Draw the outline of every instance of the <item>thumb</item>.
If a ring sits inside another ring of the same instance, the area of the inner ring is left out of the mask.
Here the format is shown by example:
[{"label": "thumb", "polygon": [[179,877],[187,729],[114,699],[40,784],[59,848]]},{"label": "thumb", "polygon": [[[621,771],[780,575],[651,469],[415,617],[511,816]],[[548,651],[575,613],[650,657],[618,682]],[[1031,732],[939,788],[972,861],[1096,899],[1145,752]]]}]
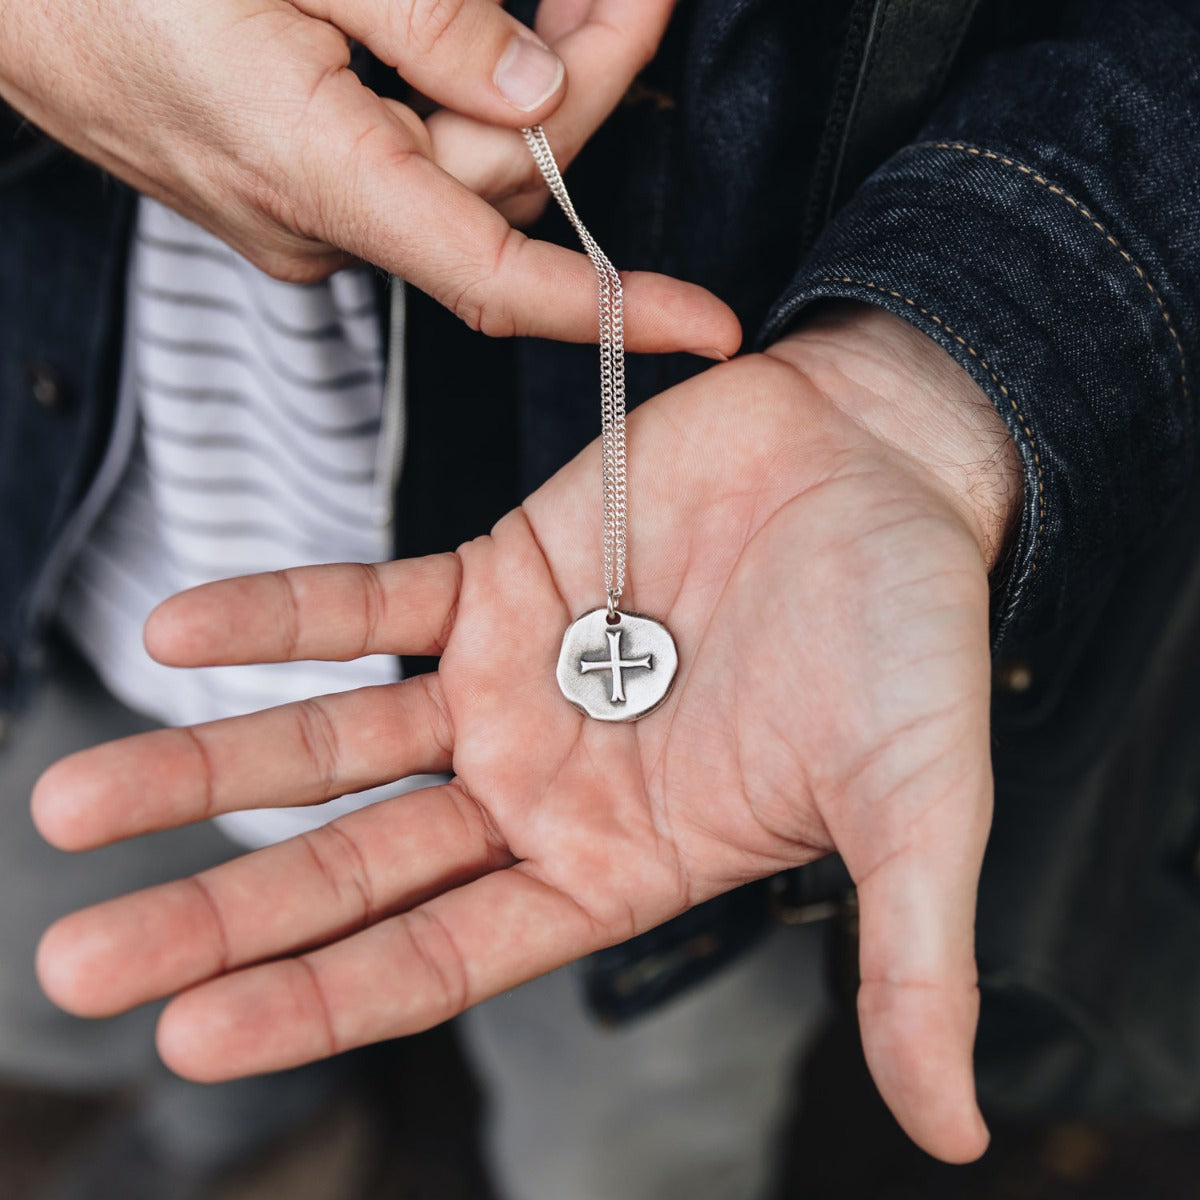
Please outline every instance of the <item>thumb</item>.
[{"label": "thumb", "polygon": [[518,127],[538,123],[556,109],[564,94],[565,70],[562,60],[529,29],[503,10],[494,0],[292,0],[298,9],[333,26],[368,47],[380,60],[396,68],[408,83],[444,106],[491,123]]},{"label": "thumb", "polygon": [[961,740],[928,771],[900,790],[924,791],[924,804],[894,792],[886,798],[889,809],[920,813],[904,830],[898,845],[875,850],[875,861],[862,871],[863,852],[846,854],[846,862],[859,887],[861,983],[858,1004],[863,1051],[879,1092],[906,1133],[927,1152],[948,1162],[970,1162],[985,1152],[989,1136],[976,1102],[972,1053],[980,1008],[974,946],[976,895],[990,818],[992,785],[984,721],[984,736]]},{"label": "thumb", "polygon": [[972,603],[937,609],[936,653],[920,655],[904,675],[888,675],[889,728],[855,765],[839,804],[827,814],[827,827],[859,891],[859,973],[858,1012],[864,1055],[884,1102],[910,1138],[931,1155],[953,1163],[971,1162],[988,1148],[988,1133],[975,1099],[973,1049],[979,1017],[979,994],[974,945],[976,898],[991,819],[992,791],[985,591],[973,575]]},{"label": "thumb", "polygon": [[[537,27],[566,65],[571,83],[564,101],[544,124],[560,166],[564,170],[623,98],[639,72],[655,53],[675,4],[672,0],[545,0],[538,10]],[[438,164],[479,194],[501,201],[518,194],[523,202],[500,210],[516,224],[525,224],[538,215],[547,197],[540,175],[533,166],[524,142],[515,132],[481,124],[444,111],[430,117],[429,128]]]}]

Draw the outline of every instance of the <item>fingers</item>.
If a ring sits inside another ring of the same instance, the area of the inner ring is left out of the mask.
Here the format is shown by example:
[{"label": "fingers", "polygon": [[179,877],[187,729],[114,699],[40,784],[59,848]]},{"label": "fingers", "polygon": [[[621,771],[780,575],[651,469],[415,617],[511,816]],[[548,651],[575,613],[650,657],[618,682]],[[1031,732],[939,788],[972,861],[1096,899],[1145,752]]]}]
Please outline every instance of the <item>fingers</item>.
[{"label": "fingers", "polygon": [[214,975],[340,937],[512,861],[474,803],[453,783],[416,792],[362,809],[316,831],[230,861],[193,878],[144,890],[73,914],[56,923],[44,936],[38,955],[39,976],[49,997],[78,1016],[104,1016],[180,991]]},{"label": "fingers", "polygon": [[[568,67],[570,82],[569,94],[557,111],[543,122],[557,151],[569,162],[626,94],[631,84],[656,53],[675,5],[675,0],[593,0],[583,21],[569,28],[553,45]],[[539,28],[553,28],[557,16],[552,12],[539,10]]]},{"label": "fingers", "polygon": [[[543,122],[559,163],[564,169],[618,104],[658,46],[674,6],[674,0],[597,0],[586,6],[575,0],[561,0],[539,7],[538,28],[565,62],[571,84],[559,108]],[[545,193],[521,136],[449,113],[436,114],[428,123],[437,163],[473,190],[491,198],[504,197],[523,188]]]},{"label": "fingers", "polygon": [[[309,140],[297,157],[309,166],[293,184],[312,200],[315,211],[305,222],[307,234],[390,270],[425,290],[473,328],[495,336],[525,335],[584,342],[598,339],[595,270],[584,254],[527,238],[512,228],[498,212],[427,159],[385,103],[361,86],[349,71],[329,75],[302,135]],[[651,352],[686,350],[721,358],[735,352],[741,330],[730,308],[702,288],[660,276],[635,273],[622,278],[626,285],[626,331],[629,350]]]},{"label": "fingers", "polygon": [[990,815],[990,778],[976,778],[974,795],[957,796],[955,805],[933,805],[928,816],[910,831],[909,842],[882,860],[859,884],[862,981],[858,998],[863,1047],[879,1091],[910,1138],[930,1153],[949,1162],[971,1162],[985,1151],[989,1137],[975,1100],[973,1049],[979,1006],[974,950],[975,899]]},{"label": "fingers", "polygon": [[311,566],[220,581],[194,588],[168,599],[151,613],[144,632],[148,651],[159,661],[176,667],[298,660],[346,660],[376,653],[425,656],[440,655],[450,631],[461,584],[461,564],[456,554],[443,554],[379,564],[335,564]]},{"label": "fingers", "polygon": [[569,897],[536,880],[523,864],[486,876],[334,944],[298,957],[253,968],[203,984],[170,1003],[159,1026],[159,1051],[171,1069],[191,1079],[213,1081],[292,1066],[375,1041],[417,1032],[450,1018],[470,1006],[615,940],[614,936]]},{"label": "fingers", "polygon": [[294,0],[299,10],[329,23],[370,48],[379,59],[397,68],[406,81],[441,104],[488,122],[517,126],[535,123],[552,111],[562,94],[566,77],[563,63],[532,31],[505,12],[494,0]]},{"label": "fingers", "polygon": [[48,768],[36,785],[32,799],[34,821],[44,838],[64,850],[81,850],[243,809],[311,804],[415,774],[444,771],[450,768],[452,741],[436,675],[423,675],[395,685],[359,689],[183,729],[165,729],[112,742],[71,755]]},{"label": "fingers", "polygon": [[537,9],[534,25],[536,32],[551,46],[580,26],[588,17],[589,12],[596,0],[541,0]]}]

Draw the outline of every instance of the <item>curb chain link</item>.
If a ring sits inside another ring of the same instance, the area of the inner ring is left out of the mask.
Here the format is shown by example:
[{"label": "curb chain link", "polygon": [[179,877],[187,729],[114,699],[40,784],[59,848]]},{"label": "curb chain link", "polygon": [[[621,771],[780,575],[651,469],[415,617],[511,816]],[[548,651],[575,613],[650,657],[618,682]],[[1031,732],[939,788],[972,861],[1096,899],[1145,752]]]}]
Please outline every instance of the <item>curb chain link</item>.
[{"label": "curb chain link", "polygon": [[599,287],[599,336],[602,422],[601,451],[602,465],[604,574],[610,620],[616,618],[625,583],[627,527],[627,482],[625,420],[626,412],[625,367],[622,286],[618,272],[578,216],[541,125],[521,130],[528,147],[549,189],[578,236],[595,269]]}]

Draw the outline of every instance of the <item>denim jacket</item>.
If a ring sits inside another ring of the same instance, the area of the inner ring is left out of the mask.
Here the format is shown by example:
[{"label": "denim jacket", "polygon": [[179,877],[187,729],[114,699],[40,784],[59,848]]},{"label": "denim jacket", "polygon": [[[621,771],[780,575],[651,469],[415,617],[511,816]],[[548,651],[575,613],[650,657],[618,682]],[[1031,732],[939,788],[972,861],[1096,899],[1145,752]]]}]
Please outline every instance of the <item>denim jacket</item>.
[{"label": "denim jacket", "polygon": [[[1139,551],[1171,522],[1194,474],[1200,330],[1200,0],[683,0],[659,55],[571,169],[571,190],[599,241],[621,266],[664,271],[704,284],[731,303],[754,345],[767,345],[821,298],[842,297],[879,305],[914,323],[974,376],[1009,426],[1024,464],[1026,489],[1020,528],[995,579],[994,644],[1003,660],[1036,654],[1035,686],[1013,702],[1033,712],[1079,659],[1071,637],[1137,564]],[[110,449],[131,196],[124,187],[35,134],[0,106],[0,712],[17,704],[37,671],[40,641],[70,558],[120,473]],[[488,343],[417,296],[410,307],[410,452],[401,485],[399,553],[444,549],[481,530],[595,436],[593,350],[537,341]],[[597,958],[590,983],[597,1007],[617,1017],[670,994],[744,944],[761,925],[762,902],[750,888]],[[631,398],[648,397],[697,369],[692,359],[632,357],[628,374]],[[478,483],[469,495],[446,495],[438,481],[466,469]],[[552,211],[536,232],[571,245],[570,232]]]}]

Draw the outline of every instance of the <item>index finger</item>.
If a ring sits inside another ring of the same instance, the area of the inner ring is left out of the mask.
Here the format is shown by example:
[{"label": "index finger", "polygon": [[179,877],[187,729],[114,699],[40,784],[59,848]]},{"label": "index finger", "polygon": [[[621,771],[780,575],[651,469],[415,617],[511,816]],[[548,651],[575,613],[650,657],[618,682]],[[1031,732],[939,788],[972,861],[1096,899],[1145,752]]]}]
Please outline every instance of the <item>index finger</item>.
[{"label": "index finger", "polygon": [[[975,898],[991,812],[991,777],[985,748],[966,736],[954,751],[944,754],[937,770],[918,775],[911,786],[938,797],[941,771],[949,790],[932,802],[910,828],[907,840],[860,871],[861,850],[853,845],[846,860],[859,888],[861,981],[858,1002],[863,1049],[876,1084],[898,1122],[918,1145],[937,1157],[950,1162],[967,1162],[979,1157],[987,1146],[988,1134],[976,1102],[972,1050],[980,1008],[974,952]],[[905,810],[904,802],[896,796],[888,797],[894,809]]]},{"label": "index finger", "polygon": [[461,583],[461,562],[455,553],[377,564],[321,564],[223,580],[195,587],[166,600],[151,613],[145,628],[145,646],[157,661],[179,667],[308,660],[342,661],[377,653],[422,656],[440,655],[450,632]]},{"label": "index finger", "polygon": [[[302,176],[289,182],[286,194],[312,197],[301,219],[304,233],[383,267],[423,289],[476,330],[495,336],[536,336],[576,342],[596,342],[598,335],[595,273],[585,254],[529,238],[512,228],[496,210],[433,163],[417,146],[411,128],[347,69],[325,77],[313,99],[313,118],[303,124],[299,154],[289,149],[289,170]],[[687,350],[719,358],[733,354],[740,343],[740,325],[729,307],[702,287],[652,273],[624,273],[627,339],[630,350],[652,352]]]}]

